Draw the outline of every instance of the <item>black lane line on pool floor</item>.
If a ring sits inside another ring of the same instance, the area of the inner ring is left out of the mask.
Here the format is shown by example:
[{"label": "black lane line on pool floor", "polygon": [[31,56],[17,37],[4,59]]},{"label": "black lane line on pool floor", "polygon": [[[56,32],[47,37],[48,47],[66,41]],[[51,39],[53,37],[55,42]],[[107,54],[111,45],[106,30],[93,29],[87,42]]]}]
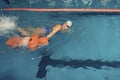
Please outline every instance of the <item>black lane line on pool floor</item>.
[{"label": "black lane line on pool floor", "polygon": [[120,61],[108,61],[94,60],[89,59],[85,60],[79,59],[81,60],[67,60],[69,61],[65,60],[55,60],[50,58],[51,55],[46,55],[48,56],[43,56],[38,66],[39,66],[39,69],[36,76],[38,78],[44,78],[46,76],[47,72],[46,68],[49,64],[50,65],[53,67],[57,67],[61,68],[67,66],[74,68],[72,69],[81,68],[79,67],[86,69],[90,69],[87,67],[90,67],[98,69],[104,69],[103,66],[114,68],[120,68]]}]

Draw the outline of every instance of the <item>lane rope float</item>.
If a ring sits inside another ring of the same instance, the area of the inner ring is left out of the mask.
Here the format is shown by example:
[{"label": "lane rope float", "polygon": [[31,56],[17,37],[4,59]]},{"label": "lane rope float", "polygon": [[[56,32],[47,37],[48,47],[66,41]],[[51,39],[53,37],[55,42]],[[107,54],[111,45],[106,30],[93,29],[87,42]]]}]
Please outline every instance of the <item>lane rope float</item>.
[{"label": "lane rope float", "polygon": [[107,12],[109,13],[110,12],[116,13],[120,13],[120,9],[108,9],[104,8],[106,9],[102,8],[3,8],[1,9],[0,10],[3,11],[29,11],[42,12],[59,12],[57,11],[62,12],[104,12],[102,13]]}]

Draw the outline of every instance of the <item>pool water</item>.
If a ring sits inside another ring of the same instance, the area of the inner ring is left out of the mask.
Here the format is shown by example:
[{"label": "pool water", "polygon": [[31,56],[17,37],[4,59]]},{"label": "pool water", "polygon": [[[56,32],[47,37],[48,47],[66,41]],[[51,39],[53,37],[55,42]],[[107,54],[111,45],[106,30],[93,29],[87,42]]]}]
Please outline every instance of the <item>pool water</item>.
[{"label": "pool water", "polygon": [[[5,40],[12,35],[17,33],[18,32],[14,31],[6,33],[1,29],[0,40],[1,41],[0,46],[0,80],[74,80],[110,80],[119,80],[120,72],[120,41],[120,28],[119,26],[120,16],[119,14],[109,13],[111,14],[103,13],[90,13],[68,12],[38,12],[18,11],[0,11],[0,15],[1,19],[4,16],[8,17],[13,20],[16,24],[16,26],[19,26],[24,28],[27,27],[48,27],[52,28],[52,26],[58,23],[64,24],[63,23],[67,20],[71,20],[72,22],[71,33],[67,33],[67,32],[59,34],[57,34],[50,40],[49,45],[45,46],[44,47],[32,52],[25,48],[15,49],[9,47],[5,45]],[[47,8],[45,7],[54,8],[64,8],[62,7],[69,8],[91,8],[89,7],[96,8],[119,8],[120,0],[113,1],[111,0],[106,0],[105,4],[100,2],[105,0],[86,0],[86,3],[82,0],[47,0],[26,0],[18,2],[17,0],[9,0],[10,2],[11,3],[5,2],[8,0],[0,0],[0,8],[13,7],[24,7]],[[59,4],[57,6],[57,3],[61,3]],[[0,22],[2,21],[0,18]],[[2,26],[1,24],[0,27]]]}]

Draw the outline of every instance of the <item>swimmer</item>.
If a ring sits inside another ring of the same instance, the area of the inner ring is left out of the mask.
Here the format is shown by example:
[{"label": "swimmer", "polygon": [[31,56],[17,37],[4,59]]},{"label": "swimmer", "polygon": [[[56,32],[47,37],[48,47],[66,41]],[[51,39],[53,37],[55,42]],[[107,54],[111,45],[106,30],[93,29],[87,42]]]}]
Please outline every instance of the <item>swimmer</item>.
[{"label": "swimmer", "polygon": [[31,33],[19,27],[16,29],[18,31],[22,33],[23,36],[24,34],[24,37],[17,36],[19,35],[10,38],[6,41],[6,45],[7,45],[14,48],[19,47],[28,47],[30,51],[33,51],[39,47],[41,47],[48,44],[49,43],[48,40],[59,31],[65,31],[69,29],[69,28],[72,24],[72,22],[70,21],[68,21],[63,24],[64,25],[58,24],[53,27],[51,32],[46,36],[40,37],[41,33],[43,36],[43,33],[44,35],[46,30],[43,28],[31,28],[32,33],[32,37],[31,34]]}]

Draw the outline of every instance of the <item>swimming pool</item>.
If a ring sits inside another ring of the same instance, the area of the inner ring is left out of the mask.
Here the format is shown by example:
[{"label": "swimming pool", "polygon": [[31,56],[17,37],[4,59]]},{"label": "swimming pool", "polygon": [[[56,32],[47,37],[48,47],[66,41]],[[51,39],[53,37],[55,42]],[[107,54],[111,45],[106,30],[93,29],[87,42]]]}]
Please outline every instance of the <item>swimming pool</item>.
[{"label": "swimming pool", "polygon": [[[73,23],[72,28],[71,26],[72,33],[68,33],[58,34],[53,37],[50,41],[50,44],[44,47],[33,52],[31,52],[25,48],[21,49],[12,49],[5,45],[5,42],[8,37],[16,32],[11,33],[7,34],[2,34],[0,37],[0,42],[1,40],[0,47],[0,80],[45,80],[43,79],[50,80],[84,80],[118,80],[120,75],[120,60],[119,56],[120,48],[119,50],[120,44],[120,30],[119,25],[120,15],[111,13],[110,14],[102,13],[96,13],[98,14],[93,13],[89,13],[69,12],[39,12],[19,11],[0,11],[1,16],[10,16],[8,17],[18,25],[16,26],[25,27],[31,26],[34,27],[40,27],[42,26],[47,27],[51,27],[56,24],[59,23],[63,23],[67,20],[71,20]],[[110,0],[105,0],[109,2],[102,4],[101,4],[100,0],[88,0],[88,2],[84,2],[83,0],[79,1],[80,0],[60,0],[62,1],[56,0],[57,1],[51,0],[25,0],[18,3],[18,1],[14,0],[10,0],[10,4],[7,4],[1,0],[1,2],[2,2],[0,6],[1,8],[10,7],[33,7],[37,8],[39,7],[43,8],[47,7],[56,8],[63,8],[61,7],[69,8],[73,7],[76,8],[80,8],[82,7],[87,8],[91,7],[96,8],[119,8],[120,1],[118,0],[114,1]],[[61,3],[59,4],[57,6],[57,3]]]}]

